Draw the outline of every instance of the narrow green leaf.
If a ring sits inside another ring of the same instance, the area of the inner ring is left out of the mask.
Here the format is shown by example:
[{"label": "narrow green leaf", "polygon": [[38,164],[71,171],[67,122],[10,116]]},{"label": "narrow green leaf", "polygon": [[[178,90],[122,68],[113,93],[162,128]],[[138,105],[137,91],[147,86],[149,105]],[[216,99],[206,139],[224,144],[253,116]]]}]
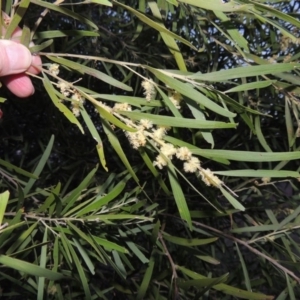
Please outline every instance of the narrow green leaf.
[{"label": "narrow green leaf", "polygon": [[115,250],[121,253],[128,253],[128,250],[124,247],[112,242],[102,238],[95,236],[93,236],[94,241],[99,245],[103,246],[107,251],[110,251]]},{"label": "narrow green leaf", "polygon": [[190,214],[185,197],[180,184],[177,176],[175,172],[174,166],[170,163],[168,165],[168,175],[173,193],[174,198],[181,218],[186,221],[190,229],[192,228],[191,218]]},{"label": "narrow green leaf", "polygon": [[50,39],[38,45],[34,45],[29,48],[30,52],[32,53],[36,53],[40,52],[53,44],[53,39]]},{"label": "narrow green leaf", "polygon": [[181,237],[172,236],[165,233],[163,233],[163,238],[168,241],[174,244],[175,244],[188,247],[206,245],[214,242],[219,239],[216,237],[211,238],[195,239],[179,238]]},{"label": "narrow green leaf", "polygon": [[127,116],[131,119],[136,120],[145,119],[149,120],[154,124],[162,126],[179,127],[187,128],[208,129],[231,128],[236,128],[236,123],[229,123],[214,121],[201,120],[197,119],[186,118],[182,118],[166,116],[151,114],[146,113],[134,112],[121,111],[120,113]]},{"label": "narrow green leaf", "polygon": [[276,80],[265,80],[263,81],[259,81],[243,84],[239,85],[224,92],[225,93],[243,92],[246,91],[255,89],[259,89],[267,87],[273,84],[274,83],[276,83]]},{"label": "narrow green leaf", "polygon": [[90,31],[84,30],[50,30],[48,31],[38,32],[37,31],[33,37],[33,39],[51,39],[61,37],[69,37],[73,36],[76,37],[80,36],[83,37],[87,36],[92,37],[98,37],[101,35],[97,32]]},{"label": "narrow green leaf", "polygon": [[67,213],[74,203],[78,198],[82,191],[83,190],[87,187],[94,175],[98,169],[98,165],[97,167],[91,170],[90,172],[83,180],[78,186],[77,188],[76,188],[68,195],[63,199],[63,203],[65,206],[62,212],[60,213],[63,215]]},{"label": "narrow green leaf", "polygon": [[20,22],[23,18],[31,1],[29,0],[22,0],[19,4],[17,9],[6,30],[6,32],[4,38],[7,39],[11,39],[13,33],[16,29]]},{"label": "narrow green leaf", "polygon": [[108,171],[108,168],[106,166],[106,162],[104,154],[104,149],[102,140],[94,124],[90,118],[84,107],[80,110],[81,115],[83,118],[92,136],[96,141],[97,142],[97,146],[96,147],[100,162],[103,168],[107,171]]},{"label": "narrow green leaf", "polygon": [[209,81],[214,82],[227,81],[231,79],[235,79],[245,77],[261,76],[263,75],[280,73],[294,70],[297,67],[299,67],[299,64],[284,63],[276,63],[278,64],[273,64],[253,66],[246,66],[230,69],[213,72],[203,74],[197,73],[191,76],[187,76],[188,78],[194,80]]},{"label": "narrow green leaf", "polygon": [[231,204],[234,208],[242,211],[245,211],[245,207],[238,201],[228,192],[221,186],[220,189],[223,195]]},{"label": "narrow green leaf", "polygon": [[39,178],[35,175],[20,168],[4,160],[0,159],[0,165],[4,166],[5,167],[9,170],[12,170],[19,174],[23,175],[30,178],[36,179]]},{"label": "narrow green leaf", "polygon": [[106,120],[102,120],[103,128],[107,136],[109,141],[123,163],[128,171],[136,182],[137,182],[138,184],[139,180],[134,171],[130,163],[127,158],[126,154],[125,154],[121,145],[115,133],[112,129],[108,122]]},{"label": "narrow green leaf", "polygon": [[[41,300],[44,299],[45,280],[45,277],[39,277],[38,280],[38,288],[37,299]],[[44,269],[46,268],[47,256],[47,244],[44,244],[41,248],[40,263],[40,267]],[[43,243],[47,243],[48,234],[48,230],[46,226],[44,233],[43,239]]]},{"label": "narrow green leaf", "polygon": [[52,135],[44,152],[37,166],[36,167],[34,172],[35,178],[30,178],[23,190],[25,196],[26,196],[36,181],[35,177],[36,178],[38,178],[45,166],[51,153],[54,142],[54,135]]},{"label": "narrow green leaf", "polygon": [[41,267],[34,264],[29,263],[22,260],[21,260],[4,255],[0,255],[0,263],[10,268],[17,270],[26,274],[28,274],[39,277],[43,277],[47,278],[51,280],[58,280],[63,278],[64,276],[61,274]]},{"label": "narrow green leaf", "polygon": [[120,229],[118,230],[120,235],[124,240],[126,243],[128,247],[136,256],[143,264],[149,262],[149,259],[145,257],[145,255],[139,249],[136,244],[129,240],[128,237],[125,232],[124,232]]},{"label": "narrow green leaf", "polygon": [[127,275],[127,273],[123,263],[122,262],[121,258],[120,257],[120,256],[117,251],[113,250],[112,253],[115,263],[119,270],[123,275],[126,279]]},{"label": "narrow green leaf", "polygon": [[196,257],[202,260],[211,264],[216,265],[220,264],[220,261],[214,258],[215,257],[200,255],[196,255]]},{"label": "narrow green leaf", "polygon": [[110,1],[106,0],[90,0],[90,3],[93,3],[101,5],[110,6],[111,8],[112,4]]},{"label": "narrow green leaf", "polygon": [[276,170],[254,170],[248,169],[246,170],[241,170],[221,171],[215,171],[214,173],[218,175],[228,176],[243,177],[258,177],[282,178],[291,177],[296,178],[300,177],[299,173],[294,171]]},{"label": "narrow green leaf", "polygon": [[239,257],[243,272],[245,283],[246,287],[248,291],[252,291],[251,283],[250,281],[249,274],[246,263],[245,262],[242,254],[237,243],[235,243],[236,249]]},{"label": "narrow green leaf", "polygon": [[44,213],[51,205],[55,200],[55,195],[58,195],[60,193],[61,187],[61,183],[59,182],[55,187],[51,189],[51,193],[46,199],[42,205],[35,210],[36,215],[37,214],[42,212]]},{"label": "narrow green leaf", "polygon": [[10,195],[9,191],[6,191],[0,194],[0,227],[1,227],[5,211],[6,211],[7,204],[9,199],[9,195]]},{"label": "narrow green leaf", "polygon": [[272,150],[267,143],[267,142],[261,130],[260,117],[261,116],[255,116],[255,131],[258,139],[260,143],[265,150],[265,151],[269,152],[273,152]]},{"label": "narrow green leaf", "polygon": [[184,39],[180,36],[170,31],[164,26],[161,24],[157,22],[152,20],[142,13],[129,6],[128,6],[116,1],[112,1],[116,4],[122,7],[131,12],[138,17],[141,21],[145,23],[152,28],[160,32],[162,32],[179,41],[193,49],[197,51],[197,48],[192,45],[191,43]]},{"label": "narrow green leaf", "polygon": [[10,255],[14,253],[14,251],[20,249],[21,244],[30,236],[32,236],[32,233],[37,226],[38,224],[38,222],[36,222],[32,224],[32,225],[22,232],[21,233],[15,241],[6,252],[7,255]]},{"label": "narrow green leaf", "polygon": [[184,289],[188,289],[193,286],[201,290],[201,295],[203,295],[203,291],[202,288],[206,287],[205,288],[205,290],[208,290],[214,286],[218,284],[226,282],[228,278],[229,273],[228,273],[216,278],[209,278],[197,279],[187,280],[179,283],[179,287],[183,288]]},{"label": "narrow green leaf", "polygon": [[124,90],[128,91],[132,91],[131,87],[119,81],[108,75],[93,68],[88,67],[83,64],[77,63],[73,61],[69,60],[59,57],[51,56],[47,56],[49,59],[59,64],[65,65],[66,66],[74,70],[77,70],[84,73],[94,77],[111,85]]},{"label": "narrow green leaf", "polygon": [[89,287],[88,280],[86,277],[86,275],[83,269],[80,261],[72,245],[70,243],[69,245],[69,249],[72,256],[78,272],[80,280],[81,280],[81,285],[84,291],[86,299],[92,299],[91,296],[91,292]]},{"label": "narrow green leaf", "polygon": [[85,262],[87,266],[91,273],[91,274],[95,275],[95,268],[94,264],[86,251],[82,246],[77,239],[73,238],[73,241],[77,249],[81,255],[82,258]]},{"label": "narrow green leaf", "polygon": [[39,6],[47,8],[50,10],[56,11],[69,17],[73,19],[73,18],[79,21],[92,27],[93,29],[98,30],[98,26],[90,20],[89,19],[84,17],[80,14],[78,14],[74,12],[63,6],[56,5],[45,1],[39,0],[30,0],[30,2]]},{"label": "narrow green leaf", "polygon": [[[220,291],[226,294],[234,296],[239,298],[251,300],[272,300],[275,298],[272,296],[270,296],[258,293],[246,291],[235,287],[233,287],[223,283],[222,283],[212,286],[212,288],[218,291]],[[193,271],[181,266],[177,266],[178,270],[179,270],[188,276],[194,279],[211,279]]]},{"label": "narrow green leaf", "polygon": [[153,73],[157,78],[176,91],[185,96],[193,100],[197,103],[223,116],[228,117],[235,117],[235,114],[223,108],[217,104],[212,101],[203,94],[194,89],[192,85],[184,83],[165,74],[164,70],[160,70],[149,67],[146,68]]},{"label": "narrow green leaf", "polygon": [[149,261],[149,264],[146,270],[141,284],[137,292],[137,294],[136,299],[139,300],[145,299],[145,297],[146,293],[150,286],[150,283],[152,276],[155,264],[155,257],[153,252]]},{"label": "narrow green leaf", "polygon": [[85,214],[90,213],[95,213],[99,210],[105,205],[107,205],[110,201],[114,200],[117,196],[119,196],[124,189],[126,185],[126,182],[131,178],[127,177],[120,181],[107,195],[98,197],[90,204],[85,207],[76,214],[78,218],[79,217]]}]

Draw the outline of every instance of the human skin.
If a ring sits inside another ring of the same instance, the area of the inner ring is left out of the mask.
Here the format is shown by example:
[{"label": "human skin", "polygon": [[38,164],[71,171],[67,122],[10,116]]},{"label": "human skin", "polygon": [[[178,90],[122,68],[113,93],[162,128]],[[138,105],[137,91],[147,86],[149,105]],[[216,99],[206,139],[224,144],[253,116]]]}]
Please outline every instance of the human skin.
[{"label": "human skin", "polygon": [[[33,74],[39,74],[39,68],[42,64],[40,56],[33,56],[30,52],[26,47],[19,43],[19,41],[22,31],[20,28],[17,28],[12,35],[11,40],[0,40],[0,79],[2,83],[6,85],[9,90],[17,96],[21,98],[27,97],[33,94],[35,90],[33,85],[28,75],[24,74],[26,72]],[[6,29],[2,28],[2,36],[6,35],[5,34],[5,30]],[[4,18],[8,18],[8,16],[3,13],[2,15]]]}]

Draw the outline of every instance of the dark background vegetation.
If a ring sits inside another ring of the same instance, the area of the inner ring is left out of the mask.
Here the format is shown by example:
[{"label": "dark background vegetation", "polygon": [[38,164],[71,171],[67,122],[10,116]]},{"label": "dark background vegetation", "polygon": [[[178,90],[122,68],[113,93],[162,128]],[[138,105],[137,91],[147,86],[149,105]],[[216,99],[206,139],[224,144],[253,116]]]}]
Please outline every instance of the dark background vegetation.
[{"label": "dark background vegetation", "polygon": [[[190,232],[178,216],[177,207],[172,196],[163,192],[139,156],[137,151],[133,151],[121,130],[116,130],[125,153],[145,189],[133,194],[144,203],[134,213],[153,217],[153,221],[139,224],[118,222],[110,224],[77,224],[82,231],[100,235],[124,247],[133,242],[148,259],[152,257],[155,262],[154,270],[144,299],[239,299],[237,295],[210,289],[209,294],[205,289],[205,285],[192,285],[188,288],[183,288],[180,284],[190,278],[179,269],[174,270],[175,265],[182,266],[204,276],[215,278],[229,273],[225,284],[245,290],[245,265],[253,291],[273,295],[277,299],[290,299],[292,289],[296,300],[300,297],[299,284],[279,269],[240,244],[225,236],[226,234],[241,240],[258,237],[260,233],[246,232],[239,234],[232,233],[231,229],[253,225],[270,224],[266,210],[271,210],[279,222],[284,219],[299,206],[299,182],[295,179],[272,180],[268,185],[257,178],[222,178],[231,189],[239,194],[239,199],[246,207],[246,212],[219,214],[183,181],[182,185],[194,222],[194,231]],[[55,141],[49,158],[41,174],[22,204],[26,212],[32,212],[46,200],[41,190],[49,191],[60,182],[63,188],[60,197],[64,196],[76,188],[98,163],[94,140],[88,132],[84,135],[55,108],[39,80],[33,79],[37,91],[29,99],[18,99],[2,87],[0,96],[9,99],[0,106],[4,114],[0,124],[0,158],[30,172],[34,170],[51,136],[55,135]],[[299,53],[299,45],[289,44],[286,49],[281,45],[276,29],[253,18],[247,21],[238,13],[227,14],[230,19],[228,24],[220,22],[212,12],[182,4],[171,13],[162,10],[166,27],[191,42],[198,48],[204,47],[204,51],[198,53],[186,46],[179,43],[189,72],[206,72],[237,67],[243,64],[242,58],[235,54],[234,48],[226,37],[215,28],[211,20],[226,30],[230,26],[239,29],[249,43],[252,53],[267,60],[276,54],[278,59]],[[73,10],[89,18],[99,26],[100,37],[93,41],[89,38],[78,39],[74,37],[57,38],[47,52],[71,53],[101,56],[122,61],[145,64],[164,69],[177,69],[176,63],[157,31],[144,24],[142,30],[135,39],[136,28],[140,21],[129,12],[118,6],[109,7],[92,5],[72,5]],[[132,252],[127,256],[128,262],[122,257],[127,270],[126,278],[121,278],[107,258],[102,263],[97,260],[90,246],[83,242],[94,261],[95,275],[90,274],[87,268],[83,267],[93,299],[135,299],[145,275],[148,264],[143,262]],[[269,115],[261,119],[261,128],[265,138],[274,152],[290,151],[286,135],[284,98],[288,93],[267,88],[244,93],[242,99],[235,100]],[[213,130],[215,149],[258,151],[264,151],[260,143],[240,117],[234,120],[239,124],[236,130]],[[270,256],[299,276],[299,254],[297,246],[299,239],[299,230],[295,228],[286,240],[266,241],[255,246],[259,251]],[[26,275],[0,265],[0,284],[3,299],[35,299],[37,291]],[[100,167],[86,189],[94,189],[102,185],[111,174],[116,174],[113,185],[118,183],[118,175],[126,170],[104,135],[101,123],[92,105],[87,103],[86,108],[103,139],[109,173]],[[60,269],[73,278],[60,281],[61,294],[67,299],[84,299],[82,282],[75,265],[61,258]],[[98,93],[128,95],[144,97],[140,78],[134,74],[129,82],[133,89],[131,94],[110,86],[93,78],[84,77],[80,84]],[[55,12],[51,11],[44,19],[38,31],[58,30],[85,29],[86,25]],[[161,231],[171,236],[186,238],[206,238],[215,236],[219,238],[215,243],[194,247],[182,246],[163,240],[161,232],[157,237],[160,247],[153,238],[154,224],[161,224]],[[10,190],[12,199],[20,197],[20,189],[27,178],[1,166],[0,191]],[[203,166],[212,170],[274,168],[278,162],[253,163],[245,162],[232,162],[228,167],[209,160],[203,160]],[[223,206],[224,212],[232,208],[217,189],[207,187],[196,178],[186,176],[196,185],[201,186],[201,192],[213,202]],[[272,5],[298,19],[300,1],[283,1]],[[186,141],[208,150],[211,146],[198,134],[187,129],[181,135]],[[23,20],[31,26],[43,9],[33,4]],[[38,264],[39,250],[35,253],[28,251],[22,253],[19,258]],[[117,66],[110,66],[111,77],[123,81],[123,76]],[[55,236],[49,233],[48,266],[52,265],[51,253]],[[137,185],[131,178],[120,196],[133,191]],[[58,296],[49,285],[44,294],[45,299],[54,299]],[[78,79],[79,75],[63,70],[65,80],[72,81]],[[287,162],[285,169],[299,170],[299,160]],[[40,230],[33,238],[32,245],[42,242],[44,230]],[[107,73],[106,66],[101,63],[90,62],[89,65]],[[221,91],[227,90],[232,83],[215,83],[216,88]],[[222,117],[210,113],[208,119],[222,121]],[[126,4],[137,9],[137,1],[125,1]],[[198,226],[197,222],[218,230],[217,232]],[[13,241],[8,242],[0,250],[4,254]],[[155,113],[171,115],[167,108]],[[124,203],[123,211],[132,208],[131,204]],[[19,276],[19,282],[13,282],[9,276]],[[284,290],[290,296],[278,298]],[[215,40],[228,46],[227,50],[220,46]],[[163,170],[160,174],[165,181],[167,173]],[[291,31],[300,29],[284,24]],[[128,233],[127,237],[120,236],[120,230]],[[189,110],[183,106],[185,116],[189,116]],[[13,212],[15,207],[13,203],[7,212]],[[147,77],[146,70],[140,69],[141,74]],[[293,150],[299,149],[297,139]],[[151,17],[151,12],[148,8],[145,13]],[[21,234],[24,227],[16,232]]]}]

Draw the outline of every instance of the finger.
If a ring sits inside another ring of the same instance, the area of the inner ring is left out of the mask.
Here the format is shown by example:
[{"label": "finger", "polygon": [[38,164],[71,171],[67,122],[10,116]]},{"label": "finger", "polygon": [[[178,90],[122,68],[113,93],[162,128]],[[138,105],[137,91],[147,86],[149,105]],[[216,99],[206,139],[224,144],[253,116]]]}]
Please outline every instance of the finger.
[{"label": "finger", "polygon": [[0,76],[4,76],[12,74],[22,73],[29,69],[32,62],[32,56],[29,50],[24,46],[8,40],[0,40]]},{"label": "finger", "polygon": [[30,96],[34,93],[34,87],[30,79],[27,75],[21,74],[14,74],[16,75],[12,75],[6,76],[2,78],[1,79],[8,89],[18,97],[23,98]]},{"label": "finger", "polygon": [[42,65],[41,57],[39,56],[32,56],[32,63],[28,70],[27,70],[28,72],[33,74],[37,74],[41,72],[40,69]]}]

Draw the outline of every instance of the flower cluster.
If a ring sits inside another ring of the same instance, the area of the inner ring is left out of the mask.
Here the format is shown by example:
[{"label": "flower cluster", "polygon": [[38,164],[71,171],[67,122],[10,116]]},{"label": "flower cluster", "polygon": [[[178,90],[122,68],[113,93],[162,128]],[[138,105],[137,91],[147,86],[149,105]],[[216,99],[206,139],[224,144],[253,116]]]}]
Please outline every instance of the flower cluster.
[{"label": "flower cluster", "polygon": [[[193,156],[191,151],[186,147],[176,147],[172,144],[164,141],[164,138],[170,128],[159,126],[154,127],[152,121],[145,119],[141,119],[139,123],[135,123],[131,120],[124,118],[125,123],[129,126],[136,128],[135,132],[126,131],[125,134],[133,148],[137,149],[145,146],[148,140],[152,142],[155,147],[159,150],[159,153],[154,160],[153,165],[160,169],[168,165],[168,161],[173,159],[175,157],[180,160],[184,161],[183,168],[186,173],[194,173],[199,176],[206,185],[220,188],[224,183],[216,176],[213,173],[210,169],[205,169],[201,167],[200,161],[197,157]],[[121,110],[126,111],[131,111],[131,106],[126,103],[119,103],[114,105],[113,111]]]},{"label": "flower cluster", "polygon": [[84,104],[85,100],[77,91],[75,91],[72,96],[71,99],[73,100],[71,106],[72,104],[72,111],[73,113],[77,118],[80,114],[80,107]]},{"label": "flower cluster", "polygon": [[153,100],[155,98],[156,92],[154,83],[152,79],[148,79],[150,80],[144,80],[141,84],[145,91],[144,94],[146,96],[146,100],[149,101]]},{"label": "flower cluster", "polygon": [[172,91],[172,93],[170,93],[169,98],[176,108],[179,109],[181,108],[180,103],[182,99],[182,98],[181,94],[176,91]]},{"label": "flower cluster", "polygon": [[[72,83],[72,84],[68,82],[63,80],[59,80],[56,84],[56,86],[64,97],[61,97],[60,101],[62,102],[65,98],[69,97],[71,101],[71,105],[72,113],[77,117],[79,117],[80,113],[80,106],[81,108],[85,101],[85,99],[76,88],[72,85],[75,83]],[[57,76],[59,73],[59,64],[53,63],[55,64],[50,64],[48,67],[49,71],[53,76]]]},{"label": "flower cluster", "polygon": [[48,68],[50,73],[55,76],[57,76],[59,73],[59,65],[54,63],[55,64],[50,64]]}]

